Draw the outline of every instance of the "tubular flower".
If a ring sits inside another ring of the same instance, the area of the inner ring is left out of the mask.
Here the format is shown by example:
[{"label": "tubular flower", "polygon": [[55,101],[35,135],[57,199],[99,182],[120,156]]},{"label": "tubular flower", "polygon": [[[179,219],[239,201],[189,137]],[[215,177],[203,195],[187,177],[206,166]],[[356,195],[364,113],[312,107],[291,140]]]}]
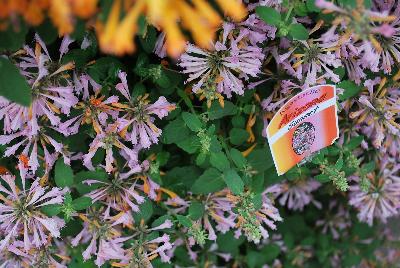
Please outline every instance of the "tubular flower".
[{"label": "tubular flower", "polygon": [[219,94],[223,94],[230,98],[233,92],[240,95],[244,95],[244,88],[243,79],[247,80],[251,77],[255,77],[259,74],[264,56],[261,49],[248,43],[247,39],[249,35],[250,31],[244,28],[240,30],[238,35],[234,34],[235,25],[228,23],[224,23],[220,41],[216,42],[211,50],[207,51],[189,44],[186,49],[186,53],[181,56],[179,65],[185,69],[181,72],[189,74],[188,82],[199,80],[193,85],[192,92],[202,94],[201,98],[207,98],[208,100],[219,99]]},{"label": "tubular flower", "polygon": [[[137,23],[138,19],[141,14],[146,14],[148,21],[156,27],[164,31],[166,35],[166,49],[169,55],[176,57],[185,49],[185,39],[176,22],[180,21],[184,27],[190,31],[196,43],[203,47],[207,47],[212,40],[214,29],[219,26],[221,21],[219,16],[209,3],[203,0],[195,0],[192,5],[185,1],[167,0],[162,2],[154,0],[124,1],[124,6],[121,0],[115,1],[105,24],[100,21],[97,22],[96,29],[102,50],[106,52],[119,55],[133,52],[135,48],[133,42],[133,38],[137,31]],[[237,1],[231,1],[227,3],[224,1],[216,0],[223,10],[224,10],[236,20],[241,20],[246,14],[245,8]],[[125,8],[126,14],[120,22],[119,18],[121,13],[122,5]]]},{"label": "tubular flower", "polygon": [[[115,121],[118,117],[120,109],[113,106],[118,103],[119,97],[111,95],[107,99],[104,95],[100,95],[100,86],[91,78],[87,75],[83,73],[79,78],[75,76],[75,90],[80,94],[82,94],[82,101],[77,103],[76,108],[82,110],[81,114],[73,117],[64,122],[60,123],[58,130],[66,136],[72,135],[78,133],[80,125],[87,124],[92,124],[94,130],[99,134],[102,128],[107,125],[107,120],[110,118]],[[90,87],[92,87],[94,94],[90,93]]]},{"label": "tubular flower", "polygon": [[168,102],[165,97],[161,96],[155,103],[151,104],[149,99],[148,101],[148,94],[133,99],[130,94],[126,78],[126,73],[120,71],[118,75],[121,80],[121,83],[117,84],[116,88],[128,101],[127,103],[115,104],[114,106],[124,110],[125,115],[117,119],[119,125],[118,130],[120,131],[120,135],[130,141],[135,145],[139,145],[145,148],[149,148],[151,144],[158,143],[158,138],[161,135],[162,131],[154,125],[155,117],[156,115],[160,119],[168,115],[169,112],[175,109],[175,105]]},{"label": "tubular flower", "polygon": [[[326,233],[330,232],[335,240],[340,238],[340,232],[351,226],[351,222],[350,215],[349,211],[342,206],[337,204],[336,200],[329,202],[329,210],[327,210],[327,214],[325,218],[316,221],[316,226],[322,227],[322,233],[326,234]],[[331,212],[336,208],[337,208],[335,212]]]},{"label": "tubular flower", "polygon": [[[376,218],[385,223],[388,218],[399,214],[400,198],[400,177],[397,175],[400,169],[400,165],[386,158],[381,160],[380,167],[380,171],[377,173],[371,173],[366,176],[370,181],[369,187],[367,191],[363,191],[358,183],[350,187],[351,194],[349,203],[356,208],[359,212],[357,215],[360,221],[362,221],[372,225],[374,218]],[[358,182],[360,178],[354,176],[354,181]]]},{"label": "tubular flower", "polygon": [[31,265],[34,267],[43,267],[67,268],[66,264],[70,261],[70,257],[67,256],[67,249],[66,244],[60,241],[56,240],[55,239],[55,243],[44,246],[37,248],[31,253],[33,258]]},{"label": "tubular flower", "polygon": [[[50,171],[58,157],[62,155],[66,164],[70,165],[72,155],[63,144],[57,141],[52,137],[52,133],[50,128],[43,126],[44,123],[39,122],[37,134],[31,135],[32,132],[28,126],[19,131],[12,134],[0,135],[0,144],[7,145],[16,140],[18,140],[16,143],[6,149],[4,153],[5,156],[10,156],[12,155],[18,158],[18,167],[22,178],[25,179],[27,173],[30,172],[34,175],[40,166],[41,166],[39,160],[44,159],[44,167],[46,175]],[[43,156],[42,158],[41,152],[43,152]]]},{"label": "tubular flower", "polygon": [[235,233],[236,238],[241,237],[240,236],[243,231],[249,241],[253,241],[255,243],[259,243],[262,238],[267,239],[269,236],[268,232],[263,225],[265,225],[274,230],[277,228],[274,222],[284,220],[280,217],[278,209],[274,207],[270,198],[269,194],[268,189],[262,194],[261,207],[259,208],[255,207],[253,202],[254,198],[254,194],[249,192],[245,193],[240,196],[235,197],[235,210],[237,210],[238,217],[238,221],[236,225],[238,229]]},{"label": "tubular flower", "polygon": [[21,15],[25,21],[34,26],[41,24],[45,19],[47,15],[58,29],[60,35],[68,34],[72,32],[74,27],[74,15],[80,18],[88,18],[95,14],[98,0],[91,0],[85,1],[85,5],[82,4],[82,1],[76,0],[63,1],[59,0],[52,1],[48,0],[35,1],[27,0],[16,0],[14,1],[4,1],[1,3],[2,11],[0,14],[0,20],[4,20],[8,18],[12,21],[12,18],[17,15]]},{"label": "tubular flower", "polygon": [[139,174],[145,167],[138,165],[132,169],[127,173],[120,173],[114,170],[111,175],[112,176],[111,181],[101,181],[93,179],[84,180],[84,183],[90,185],[98,183],[99,187],[86,195],[91,197],[93,203],[97,201],[101,201],[105,203],[108,208],[112,208],[118,211],[127,211],[131,210],[135,212],[139,212],[139,205],[143,203],[145,199],[138,190],[142,191],[144,187],[139,182],[140,178],[135,176],[135,174]]},{"label": "tubular flower", "polygon": [[279,201],[282,206],[286,205],[289,209],[302,211],[307,204],[312,203],[317,207],[320,208],[321,204],[317,201],[313,199],[312,192],[319,188],[321,185],[320,183],[314,180],[310,180],[306,181],[301,179],[293,182],[285,182],[271,186],[266,191],[275,196]]},{"label": "tubular flower", "polygon": [[131,245],[125,252],[125,258],[119,263],[111,263],[115,267],[125,267],[134,268],[138,267],[151,268],[153,267],[151,261],[160,256],[162,262],[170,262],[170,257],[166,253],[166,251],[171,249],[172,245],[169,235],[165,234],[161,236],[149,236],[157,232],[159,232],[164,229],[170,229],[173,225],[170,220],[166,220],[165,222],[155,227],[149,228],[141,221],[140,225],[133,229],[134,233],[131,238],[133,239]]},{"label": "tubular flower", "polygon": [[[29,124],[32,135],[38,134],[38,119],[42,116],[47,117],[53,126],[59,125],[61,121],[59,115],[64,114],[69,114],[70,108],[76,104],[78,100],[73,93],[73,88],[69,81],[62,76],[63,72],[74,67],[73,63],[62,65],[58,62],[52,61],[45,45],[38,35],[35,35],[36,43],[35,51],[26,45],[23,51],[17,52],[15,56],[16,63],[19,68],[21,73],[26,79],[31,88],[32,100],[30,107],[26,107],[6,100],[2,98],[0,102],[1,111],[0,112],[0,119],[4,119],[4,131],[8,133],[21,129],[25,124]],[[68,46],[71,41],[68,37],[65,37],[60,48],[60,59],[68,50]],[[66,83],[68,86],[62,86],[61,83]]]},{"label": "tubular flower", "polygon": [[288,72],[290,74],[294,76],[301,81],[304,81],[305,86],[315,85],[318,82],[325,79],[330,79],[334,82],[339,82],[339,76],[334,73],[332,69],[342,66],[341,60],[335,56],[332,52],[337,46],[336,42],[324,42],[320,39],[314,39],[316,40],[301,41],[299,47],[289,48],[289,52],[279,56],[278,61]]},{"label": "tubular flower", "polygon": [[34,181],[29,189],[18,189],[15,183],[15,177],[10,175],[4,175],[0,177],[7,187],[0,186],[1,195],[0,196],[2,202],[0,208],[0,229],[7,234],[4,239],[0,242],[0,251],[9,246],[20,237],[23,241],[23,247],[25,251],[35,247],[39,247],[45,245],[49,242],[49,235],[56,237],[60,237],[60,230],[64,225],[64,221],[57,217],[49,217],[43,214],[40,210],[42,206],[53,204],[61,204],[64,198],[63,196],[67,189],[62,190],[54,186],[49,192],[47,188],[39,186],[39,178]]},{"label": "tubular flower", "polygon": [[109,215],[107,210],[103,213],[100,211],[91,210],[86,214],[80,214],[79,216],[84,222],[82,231],[75,237],[71,241],[71,245],[75,247],[81,242],[84,243],[90,242],[86,249],[82,254],[84,260],[89,260],[93,254],[97,256],[95,263],[99,267],[109,260],[116,259],[127,259],[124,255],[123,242],[127,241],[131,237],[123,237],[121,233],[121,229],[119,225],[127,219],[123,218],[128,214],[121,213],[112,217]]},{"label": "tubular flower", "polygon": [[128,161],[128,165],[133,168],[137,165],[139,147],[132,149],[128,148],[123,142],[117,132],[118,127],[117,124],[110,124],[103,130],[101,129],[100,133],[98,133],[90,145],[89,152],[83,156],[83,163],[89,170],[94,170],[91,160],[99,148],[105,149],[106,153],[105,160],[106,164],[105,169],[109,174],[113,169],[113,165],[114,159],[113,154],[113,150],[114,146],[117,150],[119,150],[121,155]]},{"label": "tubular flower", "polygon": [[363,126],[362,131],[365,135],[372,138],[372,143],[375,148],[380,148],[388,136],[398,137],[400,130],[400,125],[396,122],[400,117],[400,102],[399,104],[400,93],[397,88],[389,87],[385,87],[387,80],[386,78],[380,79],[379,77],[373,80],[366,80],[364,84],[366,88],[356,102],[358,110],[351,112],[349,116],[351,119],[355,119],[357,123]]},{"label": "tubular flower", "polygon": [[340,36],[339,43],[346,42],[350,38],[361,43],[358,49],[361,51],[361,60],[363,67],[367,67],[371,69],[375,72],[379,70],[378,66],[381,59],[382,59],[382,66],[385,72],[390,72],[390,67],[387,66],[390,54],[388,55],[389,51],[396,54],[397,52],[393,50],[393,47],[386,47],[384,52],[382,45],[386,45],[383,40],[390,40],[395,32],[396,22],[392,25],[388,24],[396,20],[396,15],[388,15],[387,11],[382,12],[374,11],[365,8],[363,1],[357,1],[357,8],[338,7],[334,3],[324,0],[317,0],[315,4],[320,8],[325,9],[325,13],[337,12],[335,20],[332,23],[331,31],[334,31],[339,28],[344,28],[343,32]]}]

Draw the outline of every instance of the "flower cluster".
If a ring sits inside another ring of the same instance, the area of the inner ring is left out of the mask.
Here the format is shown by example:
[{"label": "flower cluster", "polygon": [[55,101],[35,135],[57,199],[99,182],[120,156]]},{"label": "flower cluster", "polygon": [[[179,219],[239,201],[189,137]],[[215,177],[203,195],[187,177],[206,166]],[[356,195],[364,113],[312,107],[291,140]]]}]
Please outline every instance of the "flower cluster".
[{"label": "flower cluster", "polygon": [[[396,230],[400,216],[400,6],[399,1],[327,0],[304,1],[260,0],[213,0],[141,0],[87,1],[39,1],[17,0],[0,2],[0,205],[0,267],[8,267],[244,267],[396,267],[400,258],[399,237]],[[266,137],[266,128],[272,119],[293,96],[313,86],[323,84],[336,84],[339,139],[329,147],[312,153],[283,175],[278,176]],[[189,32],[193,40],[185,38],[183,32]],[[134,51],[138,53],[122,57],[126,53]],[[27,24],[36,25],[27,31]]]}]

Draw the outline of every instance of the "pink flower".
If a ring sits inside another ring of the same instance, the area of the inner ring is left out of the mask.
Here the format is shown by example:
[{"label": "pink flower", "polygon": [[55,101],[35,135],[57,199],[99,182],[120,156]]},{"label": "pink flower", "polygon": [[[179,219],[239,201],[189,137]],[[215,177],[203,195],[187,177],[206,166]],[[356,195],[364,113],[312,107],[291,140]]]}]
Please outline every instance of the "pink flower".
[{"label": "pink flower", "polygon": [[123,243],[132,237],[123,237],[121,233],[121,229],[119,225],[124,222],[127,214],[121,213],[113,217],[109,216],[107,209],[103,214],[95,210],[90,210],[88,214],[80,214],[79,217],[84,221],[83,228],[79,234],[71,240],[71,245],[74,247],[78,245],[81,240],[83,244],[89,242],[88,247],[83,251],[82,255],[84,260],[90,259],[92,255],[96,255],[95,264],[100,267],[102,265],[107,261],[113,259],[124,260],[128,259],[124,255]]},{"label": "pink flower", "polygon": [[350,186],[350,197],[349,204],[355,207],[359,212],[357,215],[360,221],[366,222],[370,225],[374,224],[372,219],[376,218],[385,223],[389,217],[399,215],[400,199],[400,178],[398,174],[400,166],[387,158],[383,158],[379,166],[379,171],[376,173],[371,173],[367,175],[371,185],[365,193],[359,185],[360,177],[353,177],[356,183],[358,184]]},{"label": "pink flower", "polygon": [[[151,262],[155,257],[160,256],[162,262],[170,262],[170,257],[167,253],[168,250],[172,249],[173,244],[170,241],[169,235],[165,234],[160,236],[156,236],[150,239],[149,240],[147,236],[154,233],[154,231],[160,232],[161,230],[171,228],[173,223],[169,220],[167,220],[159,226],[152,228],[147,228],[142,222],[138,233],[132,237],[132,246],[126,250],[125,254],[125,258],[120,261],[119,265],[124,266],[141,267],[152,268]],[[137,237],[140,235],[141,238]]]},{"label": "pink flower", "polygon": [[373,80],[366,80],[364,84],[368,90],[364,90],[356,102],[356,110],[354,110],[349,114],[350,118],[355,120],[356,124],[362,125],[362,132],[368,137],[372,138],[372,143],[375,148],[380,148],[386,139],[387,136],[398,136],[400,132],[400,126],[396,121],[400,118],[399,105],[398,100],[400,96],[400,91],[396,88],[385,88],[386,78],[381,79],[378,77]]},{"label": "pink flower", "polygon": [[119,150],[120,155],[124,157],[128,161],[128,165],[133,168],[137,165],[139,148],[130,149],[124,144],[117,132],[117,124],[113,124],[107,126],[105,130],[101,130],[101,132],[97,134],[95,138],[90,145],[89,152],[83,156],[83,163],[88,169],[93,170],[94,168],[92,164],[91,160],[99,148],[103,148],[106,152],[105,161],[106,162],[105,169],[109,174],[113,169],[113,161],[114,163],[113,149]]},{"label": "pink flower", "polygon": [[175,109],[175,105],[168,102],[164,96],[159,97],[155,103],[151,104],[149,99],[148,101],[148,94],[134,98],[131,97],[126,78],[126,73],[120,71],[118,75],[121,81],[122,82],[116,85],[116,89],[125,97],[128,102],[120,105],[126,113],[122,117],[117,120],[119,125],[118,129],[123,137],[130,141],[135,145],[140,145],[144,148],[149,148],[151,144],[158,143],[158,139],[161,135],[162,131],[154,125],[155,117],[156,116],[161,119],[169,114],[169,112]]},{"label": "pink flower", "polygon": [[303,211],[304,207],[310,203],[313,203],[316,207],[321,208],[321,204],[313,199],[312,192],[320,187],[320,183],[314,180],[298,180],[293,182],[292,181],[288,181],[277,184],[270,187],[265,191],[270,193],[274,195],[279,201],[280,205],[285,206],[286,204],[289,209]]},{"label": "pink flower", "polygon": [[32,135],[29,127],[25,127],[19,131],[11,134],[0,135],[0,144],[7,145],[15,140],[19,140],[14,145],[10,146],[5,150],[4,155],[7,157],[12,155],[18,157],[18,166],[24,184],[25,182],[26,173],[30,172],[34,174],[40,166],[39,158],[41,158],[39,152],[43,150],[44,167],[47,174],[51,169],[58,157],[58,155],[62,155],[64,158],[64,162],[69,165],[71,154],[65,149],[63,144],[58,142],[48,134],[46,133],[47,128],[43,126],[38,125],[39,133]]},{"label": "pink flower", "polygon": [[142,166],[138,165],[129,171],[129,173],[120,173],[114,170],[111,175],[111,181],[101,181],[93,179],[88,179],[83,182],[89,185],[96,184],[100,186],[96,189],[86,195],[91,197],[93,203],[97,201],[103,201],[107,206],[119,211],[126,211],[130,209],[135,212],[139,212],[139,205],[143,203],[145,200],[141,193],[144,189],[141,183],[140,174],[143,170]]},{"label": "pink flower", "polygon": [[0,251],[1,251],[19,237],[23,238],[24,249],[28,250],[33,247],[39,247],[45,245],[49,242],[49,235],[56,237],[60,237],[60,230],[64,225],[64,221],[57,217],[47,217],[39,210],[44,206],[54,204],[61,204],[64,198],[64,194],[68,189],[62,190],[54,186],[49,192],[46,187],[39,186],[39,178],[34,181],[28,190],[22,189],[18,189],[15,184],[15,177],[10,175],[5,175],[0,177],[8,187],[0,186],[0,191],[5,195],[1,197],[2,202],[0,206],[0,230],[4,231],[7,235],[0,243]]},{"label": "pink flower", "polygon": [[[63,65],[58,63],[52,62],[46,47],[37,34],[35,36],[39,49],[34,50],[27,46],[24,47],[25,56],[17,56],[16,60],[21,73],[26,79],[32,90],[32,102],[30,107],[25,107],[15,103],[10,102],[2,98],[0,105],[1,109],[0,114],[0,119],[4,119],[4,132],[9,133],[19,130],[27,123],[30,128],[32,135],[38,134],[38,121],[40,117],[45,116],[50,121],[51,125],[56,126],[60,124],[60,113],[69,114],[70,108],[76,104],[78,100],[73,93],[73,88],[70,81],[66,79],[62,76],[63,72],[72,68],[74,64],[70,63]],[[60,51],[61,55],[67,51],[67,42],[63,41],[62,47]],[[57,65],[55,70],[53,65]]]},{"label": "pink flower", "polygon": [[222,42],[217,41],[214,45],[214,51],[206,51],[189,44],[186,49],[186,53],[181,56],[179,65],[184,68],[183,73],[189,74],[189,78],[187,82],[198,80],[194,85],[192,90],[196,93],[202,91],[209,91],[216,87],[216,92],[225,94],[229,99],[232,95],[232,92],[241,95],[244,93],[244,88],[243,79],[248,80],[249,76],[256,77],[260,72],[261,65],[264,58],[261,48],[246,43],[245,40],[250,34],[249,30],[244,28],[240,30],[239,34],[235,37],[232,33],[234,25],[227,23],[223,24]]}]

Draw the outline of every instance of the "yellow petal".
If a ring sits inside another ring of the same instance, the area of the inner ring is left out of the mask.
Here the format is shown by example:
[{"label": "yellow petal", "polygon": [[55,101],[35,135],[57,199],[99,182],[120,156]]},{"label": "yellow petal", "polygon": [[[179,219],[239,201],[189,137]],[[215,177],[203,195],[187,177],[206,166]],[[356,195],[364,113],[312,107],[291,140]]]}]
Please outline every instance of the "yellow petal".
[{"label": "yellow petal", "polygon": [[247,11],[245,7],[240,1],[234,0],[216,0],[216,1],[223,11],[235,20],[240,21],[245,18],[246,14],[247,16]]},{"label": "yellow petal", "polygon": [[49,12],[49,16],[57,28],[60,35],[65,35],[71,33],[73,30],[73,25],[71,19],[72,18],[71,9],[67,1],[63,0],[52,0],[51,3]]}]

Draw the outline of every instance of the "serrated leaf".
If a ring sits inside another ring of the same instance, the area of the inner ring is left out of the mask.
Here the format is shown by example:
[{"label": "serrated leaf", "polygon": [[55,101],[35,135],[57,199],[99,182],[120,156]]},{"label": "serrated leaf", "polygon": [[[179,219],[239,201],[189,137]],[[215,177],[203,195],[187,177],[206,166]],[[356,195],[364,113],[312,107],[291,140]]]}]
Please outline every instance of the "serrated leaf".
[{"label": "serrated leaf", "polygon": [[219,119],[226,116],[231,115],[235,115],[237,112],[237,107],[231,102],[225,100],[224,102],[224,106],[223,109],[217,101],[215,101],[213,102],[208,112],[210,120],[211,119],[212,120]]},{"label": "serrated leaf", "polygon": [[176,217],[180,224],[181,224],[186,227],[190,228],[192,226],[192,222],[191,221],[188,217],[180,215],[176,215]]},{"label": "serrated leaf", "polygon": [[351,151],[352,150],[353,150],[359,146],[362,142],[364,140],[364,136],[361,135],[359,136],[354,137],[346,144],[345,145],[346,148]]},{"label": "serrated leaf", "polygon": [[135,222],[139,222],[143,219],[145,221],[149,220],[151,217],[153,213],[153,206],[151,201],[150,200],[146,200],[144,203],[140,204],[139,208],[139,212],[133,214],[133,216],[135,220]]},{"label": "serrated leaf", "polygon": [[62,205],[58,204],[50,204],[52,205],[47,205],[42,207],[41,209],[41,213],[42,212],[48,216],[50,216],[50,217],[58,215],[61,211],[62,209]]},{"label": "serrated leaf", "polygon": [[342,157],[340,157],[337,161],[335,165],[336,168],[340,170],[343,166],[344,162]]},{"label": "serrated leaf", "polygon": [[63,159],[60,158],[56,163],[55,168],[55,176],[54,178],[57,186],[62,188],[72,186],[74,181],[74,177],[73,173],[72,168],[64,163]]},{"label": "serrated leaf", "polygon": [[237,128],[232,128],[229,133],[230,138],[230,142],[235,145],[240,145],[244,143],[249,137],[249,133],[246,130]]},{"label": "serrated leaf", "polygon": [[20,73],[18,68],[6,58],[0,56],[0,95],[6,98],[11,101],[19,104],[25,106],[29,106],[31,102],[31,89],[26,80]]},{"label": "serrated leaf", "polygon": [[222,178],[222,176],[221,172],[214,168],[209,168],[196,180],[191,189],[191,191],[195,194],[205,194],[215,192],[224,188],[225,184]]},{"label": "serrated leaf", "polygon": [[15,51],[21,48],[25,42],[25,38],[27,33],[28,33],[28,28],[26,24],[22,21],[18,21],[18,28],[17,26],[16,28],[14,23],[8,23],[4,25],[8,25],[8,28],[0,31],[0,53],[4,50],[13,51]]},{"label": "serrated leaf", "polygon": [[162,134],[163,140],[163,142],[166,144],[176,143],[185,139],[189,136],[190,131],[189,130],[185,125],[185,123],[181,118],[177,118],[169,123],[163,130]]},{"label": "serrated leaf", "polygon": [[176,142],[177,146],[179,147],[188,153],[191,154],[195,153],[201,145],[197,136],[190,136]]},{"label": "serrated leaf", "polygon": [[232,169],[225,172],[223,177],[226,184],[231,191],[236,195],[240,194],[243,192],[244,188],[244,184],[242,180],[235,170],[232,170]]},{"label": "serrated leaf", "polygon": [[299,40],[307,40],[309,36],[308,31],[302,24],[295,23],[297,24],[291,24],[289,27],[289,33],[294,39]]},{"label": "serrated leaf", "polygon": [[189,207],[189,217],[193,220],[195,221],[199,219],[203,216],[205,209],[203,204],[199,202],[195,201],[192,201]]},{"label": "serrated leaf", "polygon": [[372,161],[368,163],[363,165],[362,168],[363,172],[366,174],[371,172],[374,171],[376,166],[374,161]]},{"label": "serrated leaf", "polygon": [[362,86],[360,86],[356,84],[352,81],[346,80],[347,81],[343,81],[337,84],[337,88],[340,88],[344,90],[343,94],[340,94],[338,99],[342,101],[348,99],[356,95],[362,90]]},{"label": "serrated leaf", "polygon": [[233,147],[230,151],[230,155],[232,160],[237,167],[240,168],[241,168],[246,165],[247,162],[245,158],[240,151],[234,148]]},{"label": "serrated leaf", "polygon": [[82,171],[77,173],[74,177],[75,187],[80,194],[82,195],[88,193],[93,190],[101,186],[99,185],[101,184],[95,183],[91,185],[81,183],[85,180],[92,180],[107,181],[108,175],[104,170],[100,169],[99,169],[95,171]]},{"label": "serrated leaf", "polygon": [[320,174],[316,176],[315,175],[315,179],[320,182],[323,183],[329,182],[330,180],[329,176],[325,174]]},{"label": "serrated leaf", "polygon": [[182,112],[182,117],[187,127],[191,130],[195,132],[197,132],[201,130],[202,128],[202,123],[199,118],[195,115],[191,113],[186,112]]},{"label": "serrated leaf", "polygon": [[223,171],[230,168],[230,164],[229,161],[224,153],[220,151],[220,152],[215,153],[211,153],[210,160],[210,164],[221,171]]},{"label": "serrated leaf", "polygon": [[82,210],[87,208],[92,205],[92,200],[91,198],[86,196],[84,196],[77,198],[72,201],[72,205],[75,210]]},{"label": "serrated leaf", "polygon": [[276,10],[274,8],[262,6],[258,6],[257,8],[256,6],[256,12],[259,17],[268,24],[276,26],[280,23],[281,19],[281,14]]}]

